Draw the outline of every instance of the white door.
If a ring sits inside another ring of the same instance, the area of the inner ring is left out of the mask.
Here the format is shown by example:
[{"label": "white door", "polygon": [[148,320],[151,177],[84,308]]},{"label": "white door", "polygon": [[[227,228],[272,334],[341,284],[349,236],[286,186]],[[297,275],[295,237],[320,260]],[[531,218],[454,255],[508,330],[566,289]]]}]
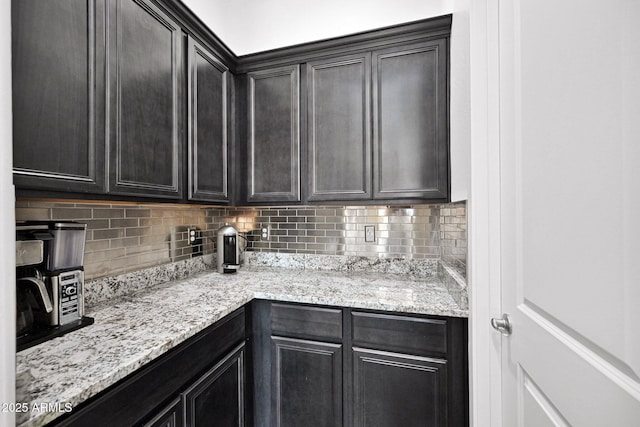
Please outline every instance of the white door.
[{"label": "white door", "polygon": [[513,335],[503,338],[503,386],[502,390],[503,426],[640,426],[640,1],[631,0],[498,0],[499,43],[500,195],[502,309],[511,316]]}]

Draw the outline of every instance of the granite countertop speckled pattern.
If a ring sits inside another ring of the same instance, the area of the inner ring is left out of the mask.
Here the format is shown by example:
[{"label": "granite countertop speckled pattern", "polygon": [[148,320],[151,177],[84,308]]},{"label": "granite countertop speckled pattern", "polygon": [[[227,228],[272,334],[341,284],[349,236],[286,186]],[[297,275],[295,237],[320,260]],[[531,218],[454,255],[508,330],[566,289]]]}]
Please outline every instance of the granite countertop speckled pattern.
[{"label": "granite countertop speckled pattern", "polygon": [[[108,387],[225,316],[255,298],[381,310],[460,317],[468,317],[468,310],[459,307],[441,281],[437,277],[425,278],[377,273],[318,271],[249,266],[232,275],[223,275],[209,271],[190,278],[161,284],[115,301],[99,304],[89,309],[86,314],[95,318],[95,324],[18,353],[17,358],[17,375],[30,378],[22,391],[28,398],[29,404],[54,403],[77,405]],[[41,426],[60,416],[64,412],[33,412],[18,422],[25,426]]]}]

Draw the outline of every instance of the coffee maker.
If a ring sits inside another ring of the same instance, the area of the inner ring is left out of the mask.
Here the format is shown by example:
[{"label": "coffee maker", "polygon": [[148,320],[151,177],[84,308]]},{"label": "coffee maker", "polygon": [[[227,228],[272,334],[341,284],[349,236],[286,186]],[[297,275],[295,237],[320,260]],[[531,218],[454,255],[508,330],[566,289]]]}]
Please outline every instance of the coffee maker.
[{"label": "coffee maker", "polygon": [[16,258],[17,316],[16,330],[18,351],[49,339],[93,323],[94,319],[84,316],[84,275],[83,260],[86,230],[86,224],[73,222],[37,221],[21,222],[16,225]]},{"label": "coffee maker", "polygon": [[238,239],[240,234],[238,232],[233,226],[225,225],[217,231],[217,271],[220,273],[236,273],[240,266],[240,247]]}]

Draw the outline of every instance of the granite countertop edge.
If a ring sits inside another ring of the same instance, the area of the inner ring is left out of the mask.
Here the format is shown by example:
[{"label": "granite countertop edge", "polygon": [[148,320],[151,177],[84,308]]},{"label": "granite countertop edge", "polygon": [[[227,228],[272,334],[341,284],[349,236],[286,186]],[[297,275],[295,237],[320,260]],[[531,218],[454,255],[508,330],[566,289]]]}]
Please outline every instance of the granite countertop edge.
[{"label": "granite countertop edge", "polygon": [[[224,275],[209,271],[201,273],[189,278],[168,282],[109,303],[102,303],[90,308],[86,314],[96,317],[94,325],[23,351],[17,354],[17,378],[25,375],[32,380],[26,391],[30,404],[59,402],[74,407],[99,393],[254,299],[261,299],[387,311],[457,317],[468,317],[468,310],[460,308],[439,279],[410,277],[376,273],[312,272],[305,271],[304,275],[294,270],[258,267],[247,269],[240,274]],[[65,412],[45,411],[30,414],[30,418],[18,420],[19,426],[32,427],[42,426],[61,416]],[[75,383],[74,366],[82,372],[83,379]],[[157,312],[158,300],[164,301],[162,313]],[[185,311],[172,317],[166,314],[181,309]],[[150,328],[155,331],[150,337],[143,334]],[[78,360],[60,368],[70,358]],[[178,318],[183,321],[172,324]]]}]

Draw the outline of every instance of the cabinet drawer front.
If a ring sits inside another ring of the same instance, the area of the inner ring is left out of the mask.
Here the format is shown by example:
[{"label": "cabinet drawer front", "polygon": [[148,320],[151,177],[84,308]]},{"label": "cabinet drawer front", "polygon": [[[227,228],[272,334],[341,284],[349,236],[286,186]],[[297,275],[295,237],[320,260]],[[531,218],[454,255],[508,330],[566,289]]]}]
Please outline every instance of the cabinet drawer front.
[{"label": "cabinet drawer front", "polygon": [[436,353],[447,354],[447,320],[410,317],[372,313],[352,312],[352,320],[353,342],[354,346],[401,352],[420,355]]},{"label": "cabinet drawer front", "polygon": [[314,337],[326,339],[342,339],[342,311],[338,309],[273,303],[271,313],[271,322],[272,334],[277,335],[283,335],[309,337]]}]

